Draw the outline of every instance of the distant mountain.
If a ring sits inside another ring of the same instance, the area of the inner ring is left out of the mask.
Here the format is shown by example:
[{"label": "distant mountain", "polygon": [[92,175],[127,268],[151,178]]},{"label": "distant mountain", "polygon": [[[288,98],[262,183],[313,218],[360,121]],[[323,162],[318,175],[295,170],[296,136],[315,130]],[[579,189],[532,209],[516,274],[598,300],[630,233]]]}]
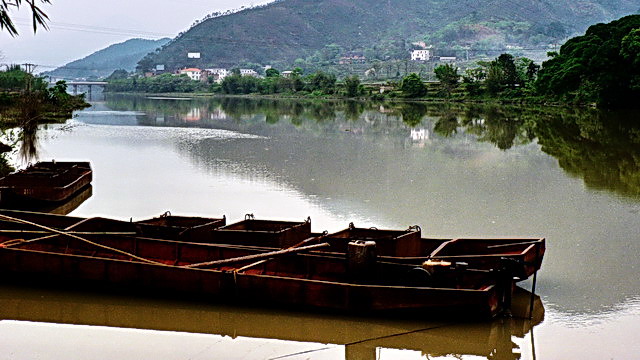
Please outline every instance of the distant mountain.
[{"label": "distant mountain", "polygon": [[[165,65],[168,70],[184,67],[233,66],[241,64],[291,64],[295,61],[335,62],[338,57],[351,52],[365,53],[367,60],[405,58],[412,42],[421,41],[435,45],[442,55],[456,46],[469,46],[475,49],[487,49],[504,48],[508,45],[533,45],[541,46],[562,41],[569,36],[582,32],[591,24],[611,20],[637,11],[640,0],[455,0],[281,0],[270,4],[229,14],[209,16],[167,44],[158,52],[150,54],[139,63],[140,69],[150,69],[159,64]],[[199,58],[189,58],[187,53],[201,53]]]},{"label": "distant mountain", "polygon": [[136,39],[131,39],[121,43],[111,45],[88,56],[70,63],[51,71],[42,74],[69,79],[84,78],[103,78],[109,76],[114,70],[121,69],[129,71],[135,70],[137,62],[150,52],[169,42],[169,38],[165,38],[158,40]]}]

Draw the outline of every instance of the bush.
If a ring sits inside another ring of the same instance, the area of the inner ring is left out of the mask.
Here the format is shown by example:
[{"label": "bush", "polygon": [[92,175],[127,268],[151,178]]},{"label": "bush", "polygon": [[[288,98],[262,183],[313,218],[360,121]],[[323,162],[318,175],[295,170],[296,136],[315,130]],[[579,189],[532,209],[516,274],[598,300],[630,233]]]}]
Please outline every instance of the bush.
[{"label": "bush", "polygon": [[414,98],[423,97],[427,95],[427,88],[426,86],[418,74],[412,73],[403,78],[400,86],[400,90],[404,96],[410,98]]}]

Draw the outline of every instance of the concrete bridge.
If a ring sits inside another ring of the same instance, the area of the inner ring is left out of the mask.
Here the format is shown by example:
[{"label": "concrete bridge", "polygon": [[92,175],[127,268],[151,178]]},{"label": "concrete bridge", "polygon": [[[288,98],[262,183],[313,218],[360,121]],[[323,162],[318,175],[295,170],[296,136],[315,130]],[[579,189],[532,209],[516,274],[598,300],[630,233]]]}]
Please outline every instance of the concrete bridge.
[{"label": "concrete bridge", "polygon": [[81,86],[87,86],[88,88],[88,93],[90,97],[92,93],[92,86],[100,86],[104,87],[108,84],[107,82],[99,81],[67,81],[66,84],[73,87],[73,93],[75,96],[78,92],[78,87]]}]

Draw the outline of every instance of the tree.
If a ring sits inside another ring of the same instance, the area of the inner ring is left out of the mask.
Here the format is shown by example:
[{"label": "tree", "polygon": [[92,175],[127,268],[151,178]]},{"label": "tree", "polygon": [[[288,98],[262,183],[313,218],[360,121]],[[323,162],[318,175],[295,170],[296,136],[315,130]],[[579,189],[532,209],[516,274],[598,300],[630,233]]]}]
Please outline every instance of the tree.
[{"label": "tree", "polygon": [[349,97],[355,97],[359,95],[360,91],[360,80],[358,76],[357,75],[353,75],[345,78],[344,81],[346,91],[346,95]]},{"label": "tree", "polygon": [[319,71],[314,74],[307,76],[307,89],[312,92],[315,91],[320,91],[326,94],[331,94],[335,91],[336,78],[334,75],[325,73],[321,71]]},{"label": "tree", "polygon": [[274,77],[278,77],[280,76],[280,72],[276,69],[272,68],[270,68],[266,70],[265,75],[268,78]]},{"label": "tree", "polygon": [[413,73],[404,77],[400,85],[400,89],[405,97],[414,98],[422,97],[426,96],[427,92],[427,88],[422,80],[419,75]]},{"label": "tree", "polygon": [[584,35],[569,39],[560,49],[559,53],[542,64],[535,85],[539,94],[555,99],[582,102],[594,102],[601,108],[639,107],[638,100],[640,96],[640,61],[638,57],[640,46],[640,15],[630,15],[607,24],[591,25]]},{"label": "tree", "polygon": [[440,65],[434,68],[434,72],[436,77],[442,84],[448,96],[450,96],[451,91],[457,87],[460,76],[457,68],[450,64],[446,64],[444,65]]},{"label": "tree", "polygon": [[473,96],[480,95],[482,91],[480,81],[485,80],[487,75],[484,67],[480,67],[474,68],[466,69],[463,78],[463,82],[466,90],[469,94]]},{"label": "tree", "polygon": [[490,94],[495,95],[501,91],[502,87],[503,82],[504,84],[504,74],[501,70],[498,65],[492,62],[489,66],[487,72],[485,83],[487,90]]},{"label": "tree", "polygon": [[499,70],[503,73],[502,82],[504,86],[514,87],[519,83],[519,79],[515,63],[514,55],[503,53],[494,61]]},{"label": "tree", "polygon": [[[0,30],[6,30],[12,37],[19,34],[11,17],[10,12],[14,10],[18,10],[23,3],[23,0],[1,0],[0,3]],[[48,17],[44,12],[37,4],[37,0],[24,0],[24,1],[30,8],[32,15],[33,32],[36,32],[39,26],[45,29],[48,29],[47,23]],[[41,3],[46,4],[50,3],[50,0],[40,0]]]}]

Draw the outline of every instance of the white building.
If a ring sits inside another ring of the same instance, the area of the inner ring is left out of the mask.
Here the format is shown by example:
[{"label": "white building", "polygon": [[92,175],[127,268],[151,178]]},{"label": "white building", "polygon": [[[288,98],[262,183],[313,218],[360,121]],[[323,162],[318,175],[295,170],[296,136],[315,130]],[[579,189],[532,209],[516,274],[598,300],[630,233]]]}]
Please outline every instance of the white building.
[{"label": "white building", "polygon": [[447,63],[452,63],[456,62],[457,58],[455,56],[451,57],[447,57],[441,56],[439,59],[440,62]]},{"label": "white building", "polygon": [[178,71],[178,74],[182,75],[185,74],[191,79],[195,81],[200,81],[202,72],[200,69],[196,68],[186,68]]},{"label": "white building", "polygon": [[411,60],[414,61],[429,61],[431,57],[431,50],[429,49],[420,49],[418,50],[413,50],[411,53]]},{"label": "white building", "polygon": [[226,69],[220,68],[213,68],[209,69],[205,69],[207,76],[212,76],[214,81],[218,83],[222,82],[226,77],[230,75],[230,71]]},{"label": "white building", "polygon": [[258,73],[255,70],[251,69],[240,69],[240,74],[243,76],[251,76],[258,77]]}]

